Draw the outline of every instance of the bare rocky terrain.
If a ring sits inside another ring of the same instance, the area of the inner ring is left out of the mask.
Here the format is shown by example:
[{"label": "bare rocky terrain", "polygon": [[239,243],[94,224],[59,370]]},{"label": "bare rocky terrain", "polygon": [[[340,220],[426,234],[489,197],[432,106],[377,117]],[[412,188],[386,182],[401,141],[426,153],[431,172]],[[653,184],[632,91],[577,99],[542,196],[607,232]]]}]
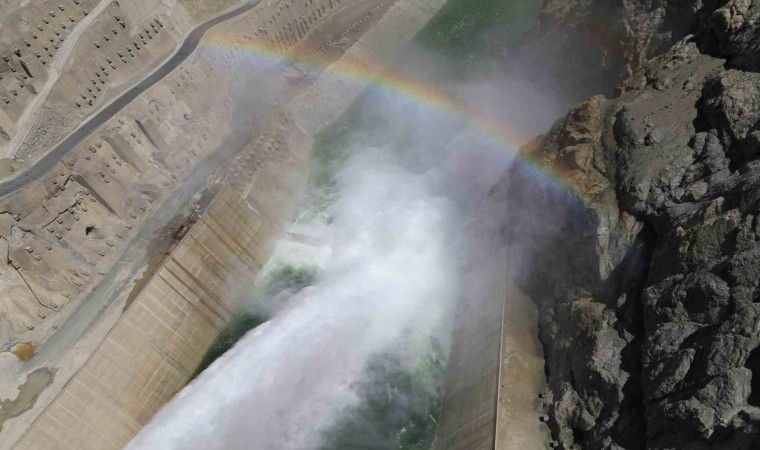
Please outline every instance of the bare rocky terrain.
[{"label": "bare rocky terrain", "polygon": [[[545,350],[550,424],[558,449],[754,449],[760,438],[760,265],[758,130],[760,126],[758,45],[760,9],[754,2],[736,0],[719,2],[666,1],[662,2],[549,2],[533,35],[523,46],[548,46],[561,53],[575,40],[607,32],[585,59],[560,60],[553,70],[581,75],[559,85],[571,100],[578,92],[604,94],[581,101],[547,133],[522,150],[527,163],[517,164],[494,192],[509,197],[514,211],[506,230],[518,254],[532,262],[523,268],[524,288],[540,307],[540,335]],[[558,35],[570,36],[560,44],[536,36]],[[552,177],[536,177],[534,164]],[[607,65],[598,63],[614,54]]]}]

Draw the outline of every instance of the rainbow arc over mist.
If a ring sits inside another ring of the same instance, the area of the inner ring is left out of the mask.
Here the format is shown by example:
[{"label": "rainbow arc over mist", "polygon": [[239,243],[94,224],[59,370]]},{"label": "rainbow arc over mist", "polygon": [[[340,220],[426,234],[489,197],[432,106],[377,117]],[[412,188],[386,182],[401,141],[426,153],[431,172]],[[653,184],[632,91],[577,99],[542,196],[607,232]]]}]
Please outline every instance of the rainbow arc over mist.
[{"label": "rainbow arc over mist", "polygon": [[364,88],[378,90],[391,95],[397,100],[408,102],[435,113],[443,114],[462,123],[496,146],[531,167],[536,174],[556,188],[582,195],[565,174],[547,167],[542,161],[520,150],[533,136],[526,136],[489,111],[479,108],[430,83],[416,79],[394,68],[364,61],[328,58],[318,51],[307,51],[293,50],[285,53],[261,39],[251,38],[242,41],[223,36],[217,36],[202,41],[201,49],[222,53],[226,57],[245,61],[255,69],[297,63],[310,69],[323,78],[330,77],[342,83],[356,83]]}]

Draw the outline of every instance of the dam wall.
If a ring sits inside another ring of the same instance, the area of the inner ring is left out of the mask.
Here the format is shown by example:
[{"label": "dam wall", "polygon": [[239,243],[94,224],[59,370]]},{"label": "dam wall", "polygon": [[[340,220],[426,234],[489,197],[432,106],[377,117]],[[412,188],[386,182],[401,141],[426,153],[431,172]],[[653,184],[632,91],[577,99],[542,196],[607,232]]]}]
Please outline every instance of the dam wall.
[{"label": "dam wall", "polygon": [[245,291],[269,254],[276,235],[282,227],[287,209],[271,201],[272,197],[284,199],[301,190],[298,180],[304,180],[308,167],[307,161],[294,157],[275,171],[262,173],[255,186],[246,197],[233,190],[223,190],[181,243],[131,304],[99,347],[34,423],[14,448],[21,450],[42,449],[100,450],[121,448],[167,401],[187,383],[209,347],[235,310],[234,299]]},{"label": "dam wall", "polygon": [[543,413],[540,396],[545,388],[544,361],[542,348],[538,339],[537,321],[538,313],[532,300],[517,290],[508,286],[502,276],[503,284],[489,294],[464,297],[459,305],[447,372],[442,415],[436,441],[435,450],[519,450],[548,448],[551,439],[547,427],[539,420]]},{"label": "dam wall", "polygon": [[448,0],[396,0],[373,27],[367,31],[348,49],[342,57],[330,65],[329,72],[340,76],[321,77],[307,92],[291,104],[291,112],[301,128],[311,135],[317,134],[342,116],[372,80],[387,75],[384,71],[390,69],[382,64],[391,61],[443,6]]},{"label": "dam wall", "polygon": [[505,283],[486,284],[487,277],[465,278],[466,294],[459,301],[455,315],[456,319],[449,356],[443,402],[443,410],[434,450],[493,450],[495,445],[502,331],[503,310],[507,293]]},{"label": "dam wall", "polygon": [[442,412],[434,450],[536,450],[547,448],[551,440],[548,429],[541,421],[543,407],[541,397],[546,385],[543,352],[538,336],[538,314],[534,302],[514,287],[511,281],[511,270],[520,264],[520,258],[505,245],[502,228],[508,214],[513,210],[503,189],[494,189],[468,222],[467,232],[477,237],[466,239],[471,243],[466,253],[462,255],[462,266],[467,268],[462,280],[462,295],[457,303],[442,403]]}]

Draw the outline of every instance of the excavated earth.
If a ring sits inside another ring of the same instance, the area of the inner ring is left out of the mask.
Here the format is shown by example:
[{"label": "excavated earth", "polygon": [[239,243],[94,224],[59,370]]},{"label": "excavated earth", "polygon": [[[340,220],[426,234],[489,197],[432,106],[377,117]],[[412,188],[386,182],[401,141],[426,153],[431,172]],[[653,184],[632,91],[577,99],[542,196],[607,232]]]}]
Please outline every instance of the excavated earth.
[{"label": "excavated earth", "polygon": [[[509,196],[512,212],[505,232],[523,263],[522,287],[539,306],[540,337],[544,347],[550,402],[548,419],[558,449],[755,449],[760,443],[760,143],[760,3],[749,0],[713,1],[548,1],[540,22],[515,53],[515,58],[539,48],[548,59],[530,61],[545,77],[536,81],[551,86],[568,102],[581,100],[543,136],[522,149],[524,163],[515,164],[493,193]],[[572,60],[562,60],[572,47],[576,52]]]}]

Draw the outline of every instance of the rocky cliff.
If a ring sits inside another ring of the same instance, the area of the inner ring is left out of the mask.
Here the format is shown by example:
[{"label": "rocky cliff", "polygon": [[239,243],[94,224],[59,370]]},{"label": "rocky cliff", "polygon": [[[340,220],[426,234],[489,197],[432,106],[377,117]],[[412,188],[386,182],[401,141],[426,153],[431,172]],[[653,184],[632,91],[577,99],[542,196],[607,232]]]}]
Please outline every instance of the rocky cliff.
[{"label": "rocky cliff", "polygon": [[613,95],[617,92],[616,85],[642,67],[647,60],[663,53],[686,35],[697,33],[717,6],[718,0],[545,0],[537,22],[511,51],[507,60],[507,71],[513,76],[526,79],[543,90],[549,92],[559,101],[575,102],[596,94]]},{"label": "rocky cliff", "polygon": [[595,51],[557,63],[555,73],[575,67],[567,81],[556,86],[570,98],[578,93],[602,93],[578,104],[545,135],[524,148],[522,157],[496,189],[495,195],[509,195],[512,213],[505,231],[513,244],[514,256],[524,262],[518,280],[540,308],[540,336],[546,353],[549,422],[560,449],[751,449],[760,446],[760,177],[760,4],[750,0],[712,1],[549,1],[534,35],[544,39],[527,38],[522,48],[538,48],[554,36],[564,36],[560,43],[547,44],[556,52],[570,51],[574,43],[596,35]]}]

